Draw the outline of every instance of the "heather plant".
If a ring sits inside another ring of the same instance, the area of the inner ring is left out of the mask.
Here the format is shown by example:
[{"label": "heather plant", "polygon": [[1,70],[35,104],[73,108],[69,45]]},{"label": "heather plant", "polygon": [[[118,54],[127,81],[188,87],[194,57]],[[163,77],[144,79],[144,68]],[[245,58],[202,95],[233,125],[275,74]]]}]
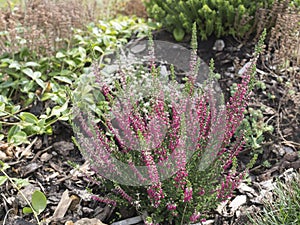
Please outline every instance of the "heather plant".
[{"label": "heather plant", "polygon": [[149,16],[162,23],[162,25],[174,34],[175,39],[179,41],[183,38],[185,33],[191,33],[191,28],[193,23],[196,22],[198,27],[198,32],[202,39],[206,39],[213,34],[218,37],[230,34],[239,37],[243,37],[250,29],[253,25],[256,11],[260,8],[269,8],[273,2],[273,0],[264,1],[266,0],[255,1],[239,0],[240,1],[231,0],[227,1],[223,0],[190,0],[186,1],[178,0],[150,0],[145,3]]},{"label": "heather plant", "polygon": [[[197,57],[196,25],[194,24],[193,31],[191,59],[189,69],[182,84],[176,80],[176,65],[171,65],[168,76],[163,76],[161,72],[162,68],[156,61],[154,49],[155,42],[150,37],[149,46],[149,56],[144,63],[140,60],[129,63],[119,54],[120,62],[113,76],[105,73],[96,66],[93,72],[84,79],[84,88],[80,86],[74,93],[73,106],[73,127],[75,135],[75,140],[86,160],[90,162],[93,169],[99,176],[109,194],[105,196],[96,196],[96,200],[110,205],[125,204],[136,208],[139,213],[147,212],[148,216],[145,220],[146,224],[155,224],[166,222],[181,224],[203,221],[218,204],[231,196],[238,185],[254,162],[249,162],[245,171],[238,171],[238,164],[236,157],[244,144],[242,132],[234,134],[243,118],[249,95],[252,86],[256,61],[264,40],[260,40],[250,66],[246,70],[235,94],[225,103],[216,86],[216,77],[213,71],[213,62],[211,62],[211,70],[208,77],[201,85],[197,84],[199,61]],[[95,100],[105,102],[102,113],[96,113],[90,108],[92,95]],[[84,101],[88,97],[89,101]]]}]

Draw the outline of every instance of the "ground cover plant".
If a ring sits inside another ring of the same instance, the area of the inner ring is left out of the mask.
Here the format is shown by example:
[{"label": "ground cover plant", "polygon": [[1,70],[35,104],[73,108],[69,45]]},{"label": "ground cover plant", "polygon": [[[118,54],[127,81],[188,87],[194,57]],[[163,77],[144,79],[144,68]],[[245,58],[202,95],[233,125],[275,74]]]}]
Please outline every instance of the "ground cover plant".
[{"label": "ground cover plant", "polygon": [[[69,90],[76,88],[75,80],[82,74],[88,71],[92,62],[104,54],[107,54],[119,45],[125,44],[132,35],[145,35],[151,27],[141,19],[122,17],[108,22],[102,21],[96,24],[91,24],[86,27],[86,30],[76,30],[72,39],[73,47],[59,50],[53,55],[46,57],[30,48],[24,47],[20,51],[13,54],[4,54],[0,57],[1,67],[1,81],[0,85],[1,95],[1,126],[3,129],[1,137],[7,132],[6,138],[9,143],[18,145],[24,143],[28,143],[27,137],[38,134],[51,134],[52,130],[51,126],[58,120],[68,120],[68,109]],[[31,103],[37,107],[32,108],[30,112],[23,112]],[[47,104],[45,112],[39,110],[43,104]]]}]

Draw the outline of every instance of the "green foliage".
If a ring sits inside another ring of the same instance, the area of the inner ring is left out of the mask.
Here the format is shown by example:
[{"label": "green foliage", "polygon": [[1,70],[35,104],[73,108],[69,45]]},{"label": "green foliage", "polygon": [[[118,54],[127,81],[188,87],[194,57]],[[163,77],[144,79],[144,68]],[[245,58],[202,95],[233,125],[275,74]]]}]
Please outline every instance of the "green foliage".
[{"label": "green foliage", "polygon": [[23,213],[26,214],[34,213],[34,212],[38,215],[46,209],[47,203],[47,199],[43,192],[37,190],[32,194],[31,203],[32,207],[24,207],[23,209]]},{"label": "green foliage", "polygon": [[4,175],[5,176],[0,176],[0,185],[3,185],[7,180],[10,181],[13,186],[21,195],[29,207],[24,207],[23,209],[23,213],[26,214],[33,213],[38,225],[40,225],[41,224],[38,217],[39,214],[44,211],[47,205],[47,199],[43,192],[37,190],[32,194],[31,199],[31,203],[22,192],[21,188],[25,186],[29,185],[29,183],[28,179],[24,179],[12,178],[5,172],[9,167],[10,166],[0,160],[0,170]]},{"label": "green foliage", "polygon": [[263,117],[263,113],[261,109],[256,109],[256,110],[250,107],[245,111],[245,118],[243,119],[241,127],[239,128],[237,132],[239,132],[243,131],[245,136],[246,146],[252,150],[256,153],[262,153],[263,150],[261,144],[262,144],[264,140],[264,136],[267,132],[272,133],[274,129],[274,127],[265,123]]},{"label": "green foliage", "polygon": [[[52,134],[52,124],[59,120],[68,120],[70,115],[68,107],[70,98],[74,95],[73,90],[79,85],[86,87],[82,83],[85,77],[81,75],[88,74],[91,70],[92,62],[105,54],[109,54],[116,47],[124,44],[134,35],[140,36],[145,35],[152,29],[158,25],[154,23],[148,23],[141,19],[134,17],[120,17],[113,20],[107,21],[100,21],[96,24],[92,23],[87,26],[86,30],[76,30],[72,40],[69,40],[73,47],[59,50],[52,56],[44,57],[36,54],[29,49],[24,48],[12,55],[4,54],[0,57],[0,131],[0,139],[4,139],[11,144],[18,145],[25,143],[29,143],[28,138],[33,135]],[[37,101],[46,106],[37,115],[25,111]],[[100,112],[96,107],[103,108],[101,102],[97,105],[89,105],[96,111]]]},{"label": "green foliage", "polygon": [[150,16],[162,23],[162,25],[174,33],[176,40],[180,40],[183,38],[177,38],[178,30],[182,36],[182,32],[191,33],[192,23],[197,22],[198,32],[203,40],[213,34],[214,34],[218,37],[229,34],[235,35],[241,37],[250,29],[253,24],[254,20],[249,18],[254,18],[256,10],[260,7],[270,7],[274,0],[247,1],[249,0],[185,0],[187,1],[179,0],[151,0],[146,3],[147,10]]},{"label": "green foliage", "polygon": [[293,225],[298,225],[300,222],[300,175],[297,173],[291,175],[289,180],[285,182],[278,180],[275,185],[275,188],[273,192],[274,196],[273,202],[268,199],[264,202],[264,207],[263,211],[256,215],[252,216],[248,215],[252,225],[280,225],[284,224]]}]

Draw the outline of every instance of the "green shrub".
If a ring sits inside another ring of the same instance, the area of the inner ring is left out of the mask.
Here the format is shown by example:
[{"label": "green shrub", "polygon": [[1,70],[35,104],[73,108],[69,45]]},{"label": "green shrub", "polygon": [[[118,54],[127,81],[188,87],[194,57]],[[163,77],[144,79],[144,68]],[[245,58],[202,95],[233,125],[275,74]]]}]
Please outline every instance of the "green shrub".
[{"label": "green shrub", "polygon": [[172,31],[176,40],[182,39],[184,32],[191,33],[192,23],[197,22],[198,31],[202,39],[206,39],[210,35],[214,34],[218,37],[228,34],[235,35],[241,37],[251,28],[254,22],[253,18],[258,7],[269,7],[273,2],[273,0],[259,0],[255,1],[241,0],[163,0],[151,0],[145,4],[149,15],[158,21],[170,31]]}]

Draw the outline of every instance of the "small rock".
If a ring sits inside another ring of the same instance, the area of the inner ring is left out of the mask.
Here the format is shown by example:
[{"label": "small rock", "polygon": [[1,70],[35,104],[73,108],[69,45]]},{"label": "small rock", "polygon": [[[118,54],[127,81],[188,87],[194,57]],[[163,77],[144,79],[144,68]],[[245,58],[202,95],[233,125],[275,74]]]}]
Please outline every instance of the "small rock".
[{"label": "small rock", "polygon": [[262,189],[269,191],[274,189],[274,185],[272,181],[272,179],[268,179],[270,180],[264,181],[259,183]]},{"label": "small rock", "polygon": [[252,195],[256,195],[256,193],[254,189],[250,187],[246,184],[245,183],[241,183],[238,187],[238,189],[241,193],[245,194],[246,193],[251,193]]},{"label": "small rock", "polygon": [[226,72],[223,74],[227,77],[234,78],[234,74],[230,72]]},{"label": "small rock", "polygon": [[216,41],[213,47],[213,50],[218,51],[223,51],[223,50],[225,47],[225,42],[223,40],[220,39],[216,40]]},{"label": "small rock", "polygon": [[69,151],[74,150],[74,144],[72,142],[60,141],[61,142],[57,142],[53,144],[53,148],[57,151],[59,152],[64,156],[65,156],[69,155]]},{"label": "small rock", "polygon": [[166,76],[167,78],[169,74],[168,73],[166,66],[161,66],[160,69],[160,75],[165,78]]},{"label": "small rock", "polygon": [[299,153],[297,152],[289,152],[284,155],[284,159],[290,162],[292,162],[297,161],[299,157]]},{"label": "small rock", "polygon": [[146,44],[139,44],[131,48],[131,52],[135,54],[139,53],[145,50],[146,48]]},{"label": "small rock", "polygon": [[291,163],[290,167],[291,165],[291,169],[292,168],[296,170],[298,170],[300,167],[300,160],[298,160],[296,161]]},{"label": "small rock", "polygon": [[138,223],[142,221],[142,217],[141,216],[138,216],[130,218],[124,220],[112,223],[111,225],[129,225]]},{"label": "small rock", "polygon": [[14,221],[12,221],[14,222],[9,224],[13,225],[35,225],[32,223],[27,221],[22,218],[18,218]]},{"label": "small rock", "polygon": [[1,150],[0,153],[0,160],[4,161],[8,159],[7,155],[3,152]]},{"label": "small rock", "polygon": [[286,153],[293,153],[294,151],[291,147],[283,146],[283,148],[282,148],[285,152]]},{"label": "small rock", "polygon": [[42,154],[41,156],[41,160],[42,162],[46,162],[50,160],[51,159],[53,155],[50,154],[46,152],[47,153]]},{"label": "small rock", "polygon": [[205,221],[200,223],[190,224],[193,225],[210,225],[214,224],[215,221],[213,220],[207,220]]},{"label": "small rock", "polygon": [[244,205],[247,201],[247,196],[245,195],[238,195],[240,196],[236,196],[234,200],[229,204],[229,206],[234,213],[240,206]]},{"label": "small rock", "polygon": [[251,62],[250,61],[245,64],[244,65],[238,72],[238,75],[242,76],[249,68],[251,66]]},{"label": "small rock", "polygon": [[235,70],[234,66],[230,66],[232,67],[228,67],[227,70],[230,72],[235,72]]},{"label": "small rock", "polygon": [[95,218],[91,219],[87,218],[83,218],[79,220],[74,223],[74,225],[106,225],[103,223],[99,220]]}]

